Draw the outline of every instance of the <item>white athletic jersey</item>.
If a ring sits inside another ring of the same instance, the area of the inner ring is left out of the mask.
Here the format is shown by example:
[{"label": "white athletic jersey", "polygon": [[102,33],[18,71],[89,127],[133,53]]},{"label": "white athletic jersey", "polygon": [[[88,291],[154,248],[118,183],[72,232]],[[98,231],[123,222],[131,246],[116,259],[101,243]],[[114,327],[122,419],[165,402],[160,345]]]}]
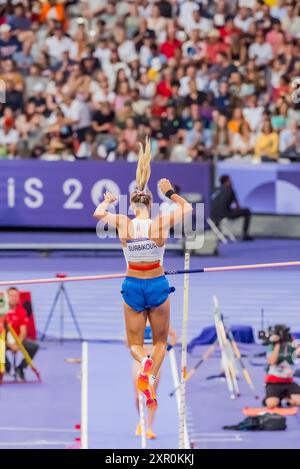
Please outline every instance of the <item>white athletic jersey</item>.
[{"label": "white athletic jersey", "polygon": [[157,246],[155,242],[149,239],[149,230],[152,220],[150,219],[140,219],[134,218],[132,221],[134,231],[133,235],[133,239],[127,241],[126,246],[123,246],[123,250],[127,265],[129,262],[133,263],[159,261],[162,266],[164,256],[165,246],[161,247]]}]

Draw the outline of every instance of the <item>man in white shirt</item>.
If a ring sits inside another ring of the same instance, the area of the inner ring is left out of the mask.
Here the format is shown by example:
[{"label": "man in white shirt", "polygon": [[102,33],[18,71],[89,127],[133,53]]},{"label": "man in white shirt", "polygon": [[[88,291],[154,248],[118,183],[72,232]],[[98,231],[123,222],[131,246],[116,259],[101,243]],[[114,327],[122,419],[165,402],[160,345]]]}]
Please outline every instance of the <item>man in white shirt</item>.
[{"label": "man in white shirt", "polygon": [[210,20],[202,16],[200,12],[199,8],[192,11],[192,18],[190,22],[189,22],[185,25],[185,29],[188,34],[190,34],[192,30],[198,29],[202,36],[207,36],[208,32],[213,28],[213,22]]},{"label": "man in white shirt", "polygon": [[61,24],[56,24],[54,31],[54,34],[46,39],[44,48],[51,58],[54,63],[62,61],[64,52],[69,51],[69,55],[71,59],[77,59],[77,46],[69,37],[64,34]]},{"label": "man in white shirt", "polygon": [[193,12],[199,10],[199,5],[196,1],[192,0],[185,0],[181,5],[180,7],[179,20],[180,25],[184,27],[187,30],[193,21]]},{"label": "man in white shirt", "polygon": [[91,112],[89,107],[83,96],[79,95],[75,97],[68,93],[64,93],[63,98],[63,102],[60,106],[66,120],[64,124],[72,126],[73,131],[76,132],[78,138],[81,143],[84,140],[86,132],[90,130],[91,126]]},{"label": "man in white shirt", "polygon": [[108,45],[108,41],[104,38],[100,38],[97,44],[97,46],[93,55],[100,61],[101,65],[105,64],[110,61],[111,53],[111,51]]},{"label": "man in white shirt", "polygon": [[286,7],[286,14],[282,19],[281,24],[282,22],[282,29],[290,36],[297,38],[299,37],[298,35],[300,31],[300,17],[298,12],[297,11],[297,6],[295,9],[291,3],[289,3]]},{"label": "man in white shirt", "polygon": [[300,128],[296,121],[291,121],[288,127],[284,129],[280,132],[279,145],[279,149],[281,156],[296,157],[300,158]]},{"label": "man in white shirt", "polygon": [[126,33],[125,28],[121,27],[118,27],[116,31],[116,37],[119,45],[118,46],[118,54],[121,61],[122,62],[127,63],[131,60],[128,60],[133,56],[137,54],[137,53],[134,42],[133,41],[126,38]]},{"label": "man in white shirt", "polygon": [[152,8],[153,0],[150,1],[146,0],[139,0],[139,5],[138,7],[140,16],[144,18],[148,18],[151,16],[151,12]]},{"label": "man in white shirt", "polygon": [[247,8],[242,7],[237,15],[234,19],[234,23],[236,27],[246,33],[249,31],[250,26],[253,22],[254,20],[249,11]]},{"label": "man in white shirt", "polygon": [[273,58],[273,52],[271,44],[265,42],[264,34],[262,31],[258,31],[256,35],[255,42],[250,45],[249,50],[249,58],[251,59],[255,59],[258,66],[263,66],[268,64]]},{"label": "man in white shirt", "polygon": [[202,77],[195,66],[193,65],[189,65],[186,70],[186,72],[184,76],[180,78],[180,85],[179,94],[181,97],[185,97],[189,95],[190,91],[190,80],[195,81],[198,92],[199,91],[203,89],[203,81]]},{"label": "man in white shirt", "polygon": [[199,29],[192,29],[189,34],[190,38],[186,41],[183,43],[182,48],[183,56],[193,60],[198,61],[204,58],[206,53],[206,46],[204,42],[200,40],[200,33]]}]

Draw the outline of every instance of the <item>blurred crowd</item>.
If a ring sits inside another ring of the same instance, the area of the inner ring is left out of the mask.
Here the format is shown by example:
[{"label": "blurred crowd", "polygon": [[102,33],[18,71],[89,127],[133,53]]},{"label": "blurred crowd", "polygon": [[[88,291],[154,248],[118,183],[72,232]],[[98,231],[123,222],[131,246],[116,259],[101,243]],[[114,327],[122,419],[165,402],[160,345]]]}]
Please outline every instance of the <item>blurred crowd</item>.
[{"label": "blurred crowd", "polygon": [[300,94],[296,83],[300,76],[300,0],[81,0],[0,0],[0,86],[1,96],[0,113],[0,158],[77,159],[119,160],[134,161],[137,157],[137,141],[151,135],[153,159],[177,162],[201,161],[213,158],[233,158],[256,163],[262,161],[300,161]]}]

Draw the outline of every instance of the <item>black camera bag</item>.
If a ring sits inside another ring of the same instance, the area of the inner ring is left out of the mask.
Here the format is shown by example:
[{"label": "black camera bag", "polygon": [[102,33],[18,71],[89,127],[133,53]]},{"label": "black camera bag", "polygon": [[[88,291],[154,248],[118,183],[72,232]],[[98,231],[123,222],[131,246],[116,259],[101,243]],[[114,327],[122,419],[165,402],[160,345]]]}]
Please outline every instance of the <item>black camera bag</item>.
[{"label": "black camera bag", "polygon": [[248,417],[243,420],[239,424],[231,426],[224,426],[223,429],[226,430],[251,431],[273,431],[284,430],[287,428],[286,423],[286,418],[277,414],[267,413],[253,417]]},{"label": "black camera bag", "polygon": [[282,416],[277,414],[265,413],[266,414],[259,415],[258,418],[259,418],[260,430],[266,431],[270,431],[285,430],[287,427],[286,422],[286,418]]}]

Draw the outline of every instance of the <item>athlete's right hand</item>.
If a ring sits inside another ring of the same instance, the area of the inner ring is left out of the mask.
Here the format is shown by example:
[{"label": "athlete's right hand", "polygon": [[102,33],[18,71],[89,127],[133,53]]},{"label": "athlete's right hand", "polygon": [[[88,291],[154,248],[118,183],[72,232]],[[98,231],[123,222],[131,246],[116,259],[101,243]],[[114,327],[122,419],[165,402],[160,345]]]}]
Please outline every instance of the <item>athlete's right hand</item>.
[{"label": "athlete's right hand", "polygon": [[169,180],[165,178],[163,178],[158,182],[158,186],[162,193],[165,194],[170,190],[173,190],[173,188]]},{"label": "athlete's right hand", "polygon": [[117,199],[111,192],[107,191],[104,194],[104,198],[105,202],[108,202],[109,204],[114,203]]}]

